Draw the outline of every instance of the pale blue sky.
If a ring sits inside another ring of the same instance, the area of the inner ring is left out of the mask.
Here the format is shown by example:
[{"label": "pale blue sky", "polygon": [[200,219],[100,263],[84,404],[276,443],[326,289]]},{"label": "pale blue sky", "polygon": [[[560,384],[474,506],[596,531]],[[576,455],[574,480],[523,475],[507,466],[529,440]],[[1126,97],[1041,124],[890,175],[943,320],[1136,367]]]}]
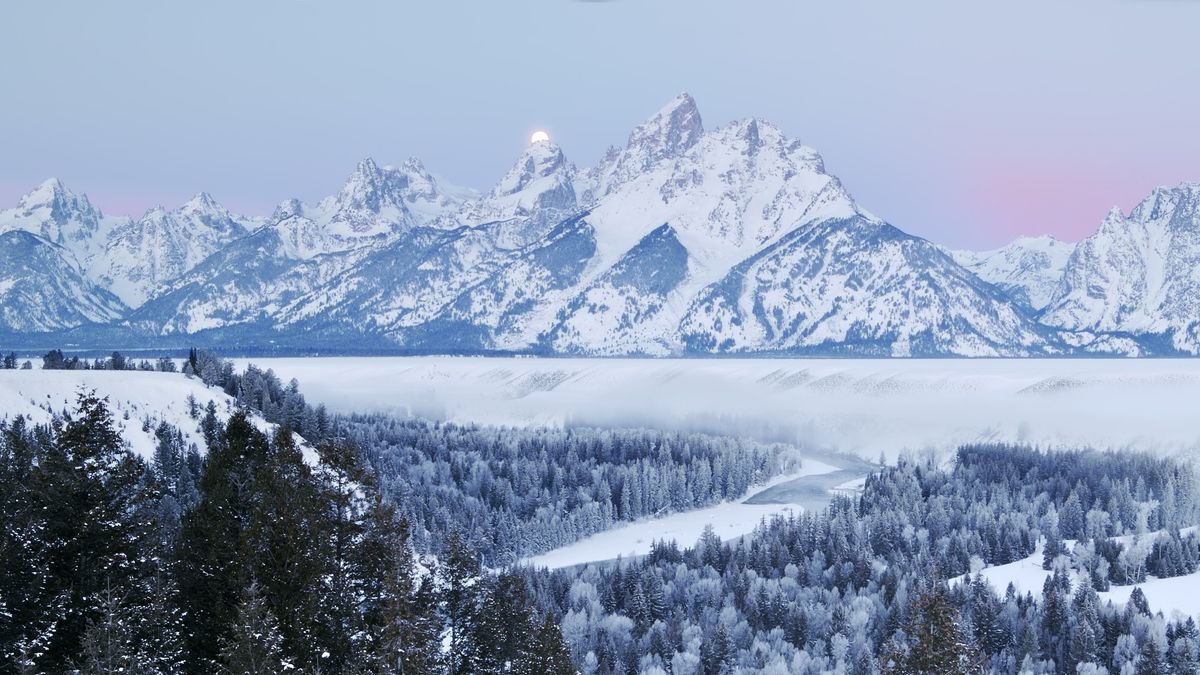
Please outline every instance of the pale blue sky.
[{"label": "pale blue sky", "polygon": [[262,215],[287,196],[313,200],[336,190],[361,156],[396,164],[412,154],[454,182],[485,189],[506,170],[535,128],[547,128],[577,164],[588,165],[682,89],[695,95],[707,127],[748,116],[765,117],[817,149],[863,205],[906,230],[952,245],[989,246],[1023,234],[1051,232],[1071,239],[1089,233],[1112,204],[1127,208],[1156,185],[1200,178],[1200,2],[1169,0],[862,1],[536,0],[410,2],[277,0],[195,2],[7,0],[0,12],[0,205],[7,206],[44,177],[57,176],[110,212],[137,214],[157,202],[171,207],[206,189],[231,208]]}]

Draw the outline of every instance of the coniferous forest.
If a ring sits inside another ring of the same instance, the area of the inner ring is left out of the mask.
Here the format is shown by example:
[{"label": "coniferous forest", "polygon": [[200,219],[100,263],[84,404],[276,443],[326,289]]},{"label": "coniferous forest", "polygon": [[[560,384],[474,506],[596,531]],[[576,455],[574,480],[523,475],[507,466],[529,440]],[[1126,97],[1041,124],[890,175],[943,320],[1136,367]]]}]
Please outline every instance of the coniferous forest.
[{"label": "coniferous forest", "polygon": [[[232,395],[241,406],[223,422],[213,407],[189,406],[206,448],[189,445],[180,429],[158,423],[152,461],[133,454],[117,431],[107,402],[87,391],[48,425],[10,414],[0,428],[0,673],[544,673],[714,675],[725,673],[1196,673],[1200,635],[1193,619],[1163,615],[1136,589],[1125,604],[1102,599],[1109,589],[1198,572],[1200,545],[1192,528],[1200,520],[1195,467],[1185,461],[1136,453],[1054,452],[997,445],[965,446],[947,463],[904,459],[869,476],[860,495],[834,498],[826,509],[763,522],[753,536],[723,543],[711,529],[697,542],[659,543],[643,558],[548,571],[521,566],[519,560],[626,521],[718,503],[797,465],[794,449],[714,436],[631,429],[528,429],[463,426],[381,415],[334,416],[306,403],[297,386],[253,367],[243,372],[204,352],[193,352],[175,377],[195,377]],[[977,570],[1032,557],[1047,571],[1041,588],[992,588]]]}]

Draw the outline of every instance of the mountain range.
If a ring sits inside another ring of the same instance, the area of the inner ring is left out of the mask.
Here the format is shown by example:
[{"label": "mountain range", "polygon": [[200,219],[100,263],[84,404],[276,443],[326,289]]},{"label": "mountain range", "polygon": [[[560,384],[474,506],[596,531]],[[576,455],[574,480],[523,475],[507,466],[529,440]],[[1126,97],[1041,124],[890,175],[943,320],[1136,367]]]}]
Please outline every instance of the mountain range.
[{"label": "mountain range", "polygon": [[394,168],[363,159],[339,192],[314,204],[285,200],[267,219],[233,215],[204,192],[174,210],[154,208],[138,219],[109,216],[56,180],[48,180],[0,215],[0,338],[13,345],[76,345],[97,348],[202,344],[236,349],[669,356],[735,354],[902,356],[1038,356],[1096,354],[1147,355],[1200,353],[1200,184],[1160,188],[1127,215],[1114,209],[1094,234],[1075,245],[1048,237],[1023,238],[993,252],[953,251],[902,231],[861,207],[812,149],[758,118],[706,129],[693,98],[683,93],[634,130],[593,168],[577,168],[552,141],[532,143],[495,186],[483,194],[446,183],[413,158]]}]

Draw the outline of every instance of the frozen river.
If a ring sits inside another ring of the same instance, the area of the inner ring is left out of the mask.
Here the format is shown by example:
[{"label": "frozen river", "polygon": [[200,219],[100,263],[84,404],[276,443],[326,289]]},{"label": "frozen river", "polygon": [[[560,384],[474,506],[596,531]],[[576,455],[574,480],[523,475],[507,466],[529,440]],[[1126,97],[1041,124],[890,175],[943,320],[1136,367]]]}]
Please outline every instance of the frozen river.
[{"label": "frozen river", "polygon": [[635,425],[735,433],[767,440],[786,440],[821,451],[852,452],[871,459],[903,453],[946,452],[965,442],[1010,441],[1049,447],[1127,448],[1188,453],[1200,450],[1200,360],[982,360],[572,359],[434,357],[323,357],[249,360],[286,378],[297,378],[310,402],[323,402],[333,411],[394,411],[453,421],[514,425],[542,424]]}]

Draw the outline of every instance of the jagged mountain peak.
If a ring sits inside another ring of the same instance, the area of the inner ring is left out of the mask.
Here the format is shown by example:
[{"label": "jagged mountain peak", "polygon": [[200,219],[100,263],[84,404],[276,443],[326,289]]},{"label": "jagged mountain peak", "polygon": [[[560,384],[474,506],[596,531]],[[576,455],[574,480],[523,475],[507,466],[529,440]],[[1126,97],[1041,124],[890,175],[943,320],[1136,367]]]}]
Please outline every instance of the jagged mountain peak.
[{"label": "jagged mountain peak", "polygon": [[209,192],[203,191],[196,194],[179,208],[179,212],[193,214],[208,214],[220,216],[229,216],[229,213]]},{"label": "jagged mountain peak", "polygon": [[73,213],[83,213],[101,215],[98,209],[93,206],[85,194],[77,194],[68,189],[62,181],[56,178],[49,178],[21,197],[18,203],[17,209],[26,213],[41,209],[49,209],[53,216],[67,216]]},{"label": "jagged mountain peak", "polygon": [[603,161],[589,172],[588,177],[590,198],[599,198],[662,162],[679,157],[697,144],[704,135],[704,127],[697,105],[690,95],[685,92],[674,98],[648,119],[634,128],[630,133],[624,148],[611,149]]},{"label": "jagged mountain peak", "polygon": [[303,214],[304,206],[302,202],[297,198],[289,198],[280,202],[276,207],[269,219],[272,222],[278,222],[290,219]]},{"label": "jagged mountain peak", "polygon": [[1146,222],[1158,220],[1169,215],[1173,221],[1181,218],[1200,223],[1200,183],[1184,182],[1174,187],[1161,186],[1154,189],[1149,196],[1136,205],[1130,213],[1129,218],[1139,222]]},{"label": "jagged mountain peak", "polygon": [[349,222],[354,232],[377,231],[388,228],[400,230],[427,223],[456,208],[462,203],[465,190],[448,185],[428,171],[421,160],[411,156],[398,167],[388,165],[381,167],[371,158],[366,158],[359,163],[336,198],[323,206],[332,222]]},{"label": "jagged mountain peak", "polygon": [[547,228],[570,215],[578,206],[575,188],[578,170],[565,156],[560,146],[551,141],[541,141],[527,146],[499,182],[487,193],[477,199],[466,202],[456,215],[442,220],[445,226],[467,225],[474,226],[489,223],[509,223],[503,228],[508,232],[502,237],[511,245],[517,246],[543,235]]},{"label": "jagged mountain peak", "polygon": [[697,143],[704,132],[703,122],[698,108],[693,98],[685,92],[672,99],[654,115],[631,132],[626,146],[639,148],[645,151],[644,157],[651,162],[679,155]]},{"label": "jagged mountain peak", "polygon": [[1042,316],[1044,323],[1066,329],[1100,332],[1119,332],[1158,336],[1176,350],[1200,353],[1200,280],[1194,272],[1200,268],[1200,184],[1185,182],[1175,187],[1157,187],[1126,216],[1118,209],[1111,210],[1094,234],[1081,241],[1069,261],[1053,299]]},{"label": "jagged mountain peak", "polygon": [[536,181],[558,175],[573,175],[575,171],[574,166],[567,161],[561,147],[552,141],[543,141],[527,146],[507,173],[491,191],[490,196],[501,197],[516,194],[526,189]]},{"label": "jagged mountain peak", "polygon": [[42,204],[47,203],[58,197],[71,193],[60,179],[52,177],[41,182],[33,189],[22,197],[19,203],[25,203]]},{"label": "jagged mountain peak", "polygon": [[102,239],[113,227],[127,219],[106,219],[103,213],[91,203],[86,195],[71,192],[59,179],[51,178],[43,182],[20,199],[16,207],[0,213],[0,231],[23,230],[37,235],[49,241],[69,249],[79,262],[83,263],[96,252],[97,240]]},{"label": "jagged mountain peak", "polygon": [[411,156],[404,160],[400,168],[407,173],[428,174],[426,168],[423,162],[419,157]]},{"label": "jagged mountain peak", "polygon": [[348,208],[366,209],[378,212],[385,200],[390,200],[398,189],[402,188],[396,181],[396,171],[381,169],[371,157],[360,160],[335,199],[339,209]]}]

